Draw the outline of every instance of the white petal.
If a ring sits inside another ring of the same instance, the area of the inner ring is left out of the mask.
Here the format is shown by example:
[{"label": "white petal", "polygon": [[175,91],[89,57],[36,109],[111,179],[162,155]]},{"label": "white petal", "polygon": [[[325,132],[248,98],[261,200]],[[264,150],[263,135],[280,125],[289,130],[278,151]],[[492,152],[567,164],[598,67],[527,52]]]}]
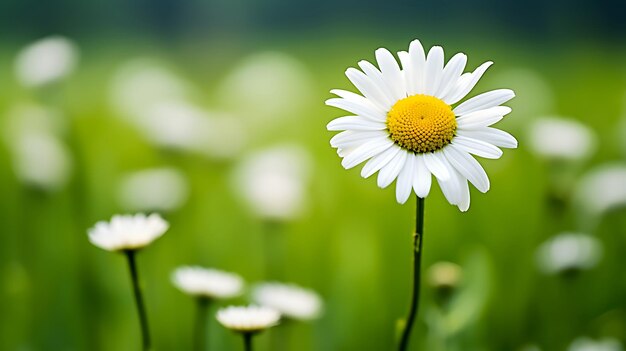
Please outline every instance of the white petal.
[{"label": "white petal", "polygon": [[381,48],[375,51],[375,55],[384,79],[389,90],[393,93],[393,97],[397,100],[406,97],[406,91],[404,87],[404,80],[396,59],[393,56],[387,49]]},{"label": "white petal", "polygon": [[384,86],[380,84],[377,84],[376,80],[370,77],[364,73],[352,67],[347,69],[345,73],[348,78],[352,83],[363,95],[374,103],[378,105],[380,109],[386,111],[384,100],[382,97],[385,96]]},{"label": "white petal", "polygon": [[342,132],[335,135],[330,141],[330,145],[335,148],[344,148],[352,146],[362,143],[371,139],[387,136],[387,133],[383,131],[361,131],[347,130]]},{"label": "white petal", "polygon": [[414,155],[415,158],[413,186],[415,192],[418,197],[424,198],[428,196],[431,187],[432,177],[430,172],[424,163],[424,159],[422,155]]},{"label": "white petal", "polygon": [[378,176],[377,183],[379,187],[384,188],[391,184],[398,175],[403,167],[408,154],[405,150],[401,150],[390,162],[381,169]]},{"label": "white petal", "polygon": [[381,93],[380,99],[381,101],[379,102],[382,108],[386,111],[388,111],[394,103],[396,99],[394,99],[393,94],[387,87],[382,74],[374,65],[367,61],[361,60],[358,64],[359,66],[371,81],[371,82],[377,86]]},{"label": "white petal", "polygon": [[359,116],[347,116],[343,117],[340,117],[333,120],[327,124],[327,130],[332,131],[355,130],[367,131],[382,130],[386,129],[387,127],[385,123],[373,121]]},{"label": "white petal", "polygon": [[480,164],[470,155],[468,153],[461,150],[457,150],[454,146],[450,146],[443,149],[445,156],[452,166],[462,175],[466,178],[480,191],[484,193],[489,190],[490,184],[488,176]]},{"label": "white petal", "polygon": [[517,140],[513,136],[506,132],[495,128],[485,128],[478,130],[465,130],[462,132],[464,136],[483,141],[487,142],[499,147],[508,148],[517,148],[518,144]]},{"label": "white petal", "polygon": [[361,105],[366,108],[374,110],[384,115],[387,110],[381,107],[374,103],[371,99],[352,92],[340,89],[334,89],[329,92],[350,101]]},{"label": "white petal", "polygon": [[464,129],[478,129],[482,128],[487,127],[498,122],[507,114],[511,112],[511,108],[504,106],[498,106],[490,108],[476,111],[462,116],[456,119],[459,128]]},{"label": "white petal", "polygon": [[464,97],[470,92],[480,79],[484,73],[493,63],[489,61],[484,63],[476,69],[473,73],[469,74],[465,74],[459,78],[456,85],[446,96],[442,97],[443,101],[450,105],[454,104]]},{"label": "white petal", "polygon": [[491,159],[497,159],[501,157],[503,153],[500,149],[493,145],[488,143],[481,140],[476,139],[467,137],[462,134],[460,134],[452,139],[452,144],[461,149],[478,156]]},{"label": "white petal", "polygon": [[470,205],[470,193],[468,183],[466,180],[461,177],[458,177],[457,180],[459,185],[460,193],[460,197],[458,207],[460,211],[465,212],[469,209]]},{"label": "white petal", "polygon": [[434,95],[438,97],[444,96],[454,87],[462,73],[465,67],[467,60],[467,56],[462,53],[458,53],[454,56],[453,56],[443,70],[440,86],[437,90]]},{"label": "white petal", "polygon": [[392,146],[379,154],[375,156],[367,162],[361,171],[361,176],[364,178],[368,178],[390,162],[401,150],[401,148]]},{"label": "white petal", "polygon": [[414,171],[415,155],[407,153],[407,157],[404,166],[398,176],[396,183],[396,199],[398,203],[403,204],[407,201],[410,195],[412,190],[413,178]]},{"label": "white petal", "polygon": [[457,106],[453,111],[455,115],[460,116],[499,105],[506,102],[515,97],[515,93],[509,89],[498,89],[481,94],[466,101]]},{"label": "white petal", "polygon": [[349,169],[380,153],[392,146],[393,142],[388,138],[384,137],[382,138],[373,140],[366,143],[360,146],[353,151],[342,160],[342,165],[345,169]]},{"label": "white petal", "polygon": [[386,120],[386,116],[377,109],[370,105],[371,106],[364,105],[355,101],[341,98],[332,98],[325,101],[326,105],[336,107],[345,110],[354,114],[360,116],[376,121],[384,122]]},{"label": "white petal", "polygon": [[424,72],[426,63],[425,52],[422,45],[419,40],[413,40],[409,46],[409,53],[407,62],[403,62],[403,68],[406,74],[407,90],[408,95],[423,94],[425,90]]},{"label": "white petal", "polygon": [[[454,205],[458,205],[461,197],[460,192],[461,191],[459,182],[457,178],[459,177],[457,171],[453,169],[450,172],[450,177],[446,180],[437,179],[437,180],[444,195],[450,204]],[[447,159],[445,162],[448,166],[452,168],[452,166],[448,164]]]},{"label": "white petal", "polygon": [[432,153],[426,153],[422,154],[425,162],[425,164],[429,171],[438,179],[447,180],[450,176],[448,167],[442,162],[443,156],[440,151]]},{"label": "white petal", "polygon": [[425,94],[430,95],[434,95],[438,89],[441,81],[442,71],[443,71],[444,53],[443,48],[439,46],[435,46],[430,49],[426,60],[425,75]]}]

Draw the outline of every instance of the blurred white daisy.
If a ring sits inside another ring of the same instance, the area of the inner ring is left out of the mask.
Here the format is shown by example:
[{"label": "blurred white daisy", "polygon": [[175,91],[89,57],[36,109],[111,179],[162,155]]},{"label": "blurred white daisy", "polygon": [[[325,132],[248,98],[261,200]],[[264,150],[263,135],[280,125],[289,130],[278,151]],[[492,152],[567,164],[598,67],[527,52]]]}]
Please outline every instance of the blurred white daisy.
[{"label": "blurred white daisy", "polygon": [[501,89],[487,92],[455,105],[471,91],[492,62],[485,62],[473,72],[463,73],[467,59],[466,54],[458,53],[444,66],[444,53],[442,47],[434,46],[426,56],[420,41],[414,40],[407,51],[398,52],[402,68],[388,50],[382,48],[375,51],[379,68],[366,61],[358,62],[362,72],[354,68],[348,68],[346,75],[363,96],[343,90],[331,90],[338,97],[327,100],[325,104],[347,110],[351,115],[333,120],[326,127],[331,131],[344,131],[331,138],[331,144],[342,158],[342,167],[349,169],[367,161],[361,172],[362,176],[366,178],[378,172],[378,187],[385,188],[396,179],[396,198],[399,203],[405,203],[413,190],[421,198],[428,196],[431,186],[431,174],[435,176],[447,200],[462,211],[466,211],[470,204],[468,180],[481,192],[488,191],[490,184],[487,174],[472,155],[495,159],[502,155],[500,148],[517,148],[517,140],[506,132],[490,127],[511,112],[511,108],[501,105],[515,96],[513,90]]},{"label": "blurred white daisy", "polygon": [[179,208],[187,199],[189,191],[187,181],[183,173],[179,170],[172,168],[157,168],[153,169],[148,169],[132,173],[123,178],[118,189],[118,201],[124,209],[135,211],[170,211]]},{"label": "blurred white daisy", "polygon": [[560,117],[544,117],[536,120],[530,125],[529,134],[529,146],[536,154],[547,159],[568,160],[581,160],[590,156],[596,150],[596,138],[593,132],[590,128],[583,124],[574,120]]},{"label": "blurred white daisy", "polygon": [[616,163],[614,164],[607,164],[597,167],[582,177],[577,186],[575,198],[579,205],[588,213],[592,215],[599,215],[615,208],[626,206],[626,165]]},{"label": "blurred white daisy", "polygon": [[234,176],[235,189],[257,215],[264,218],[284,220],[292,219],[302,213],[305,207],[306,190],[312,161],[308,152],[300,147],[293,145],[283,145],[259,151],[245,158],[236,168]]},{"label": "blurred white daisy", "polygon": [[217,95],[222,103],[231,111],[237,112],[253,126],[256,130],[270,128],[278,124],[267,121],[283,118],[294,118],[302,115],[300,111],[303,105],[310,103],[313,90],[311,75],[306,67],[294,57],[280,52],[260,52],[252,55],[241,61],[225,79],[218,89]]},{"label": "blurred white daisy", "polygon": [[309,289],[305,289],[293,284],[284,284],[272,282],[257,285],[254,289],[252,294],[253,300],[256,304],[272,308],[280,312],[283,316],[294,319],[301,320],[309,320],[317,318],[322,313],[323,302],[319,295],[315,292]]},{"label": "blurred white daisy", "polygon": [[205,268],[196,266],[187,266],[176,269],[172,275],[172,283],[183,292],[190,295],[212,299],[225,299],[241,295],[244,283],[242,278],[235,274],[214,269]]},{"label": "blurred white daisy", "polygon": [[140,213],[135,215],[115,215],[109,222],[101,221],[88,230],[89,239],[91,243],[105,250],[112,251],[118,251],[135,250],[140,249],[148,245],[165,233],[170,226],[159,214],[152,214],[148,216]]},{"label": "blurred white daisy", "polygon": [[38,40],[22,49],[17,56],[15,63],[15,69],[17,77],[21,84],[28,87],[35,87],[44,85],[58,80],[66,76],[72,72],[76,65],[78,60],[78,50],[75,44],[67,38],[60,36],[52,36]]},{"label": "blurred white daisy", "polygon": [[616,339],[611,338],[607,338],[600,340],[594,340],[586,337],[582,337],[577,339],[572,343],[568,349],[568,351],[622,351],[623,347],[620,342]]},{"label": "blurred white daisy", "polygon": [[13,162],[15,171],[18,177],[23,183],[47,190],[57,190],[63,187],[68,181],[70,177],[72,169],[72,159],[69,150],[62,141],[50,133],[34,131],[20,133],[12,138],[10,146],[13,156]]},{"label": "blurred white daisy", "polygon": [[276,325],[280,319],[280,313],[273,309],[267,307],[249,306],[229,306],[218,311],[216,317],[219,322],[225,327],[234,331],[245,333],[252,333],[259,332]]},{"label": "blurred white daisy", "polygon": [[541,245],[538,250],[536,255],[538,266],[543,272],[552,274],[556,273],[588,269],[594,267],[600,259],[602,254],[602,247],[600,242],[595,238],[585,234],[575,233],[561,233]]}]

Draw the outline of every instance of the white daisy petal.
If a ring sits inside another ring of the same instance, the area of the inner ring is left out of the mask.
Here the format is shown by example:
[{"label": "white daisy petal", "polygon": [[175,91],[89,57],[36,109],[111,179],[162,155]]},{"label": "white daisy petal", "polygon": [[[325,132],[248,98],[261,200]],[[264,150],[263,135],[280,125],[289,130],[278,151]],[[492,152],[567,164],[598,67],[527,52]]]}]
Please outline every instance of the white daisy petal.
[{"label": "white daisy petal", "polygon": [[393,146],[370,159],[361,170],[361,176],[364,178],[368,178],[390,162],[401,150],[401,148]]},{"label": "white daisy petal", "polygon": [[458,117],[466,114],[500,105],[515,97],[515,93],[509,89],[498,89],[481,94],[470,99],[462,103],[454,109],[454,112]]},{"label": "white daisy petal", "polygon": [[386,116],[381,112],[377,109],[370,105],[371,106],[364,105],[358,102],[341,98],[332,98],[327,100],[326,101],[326,105],[336,107],[345,110],[354,114],[360,116],[370,119],[374,121],[384,122],[386,120]]},{"label": "white daisy petal", "polygon": [[424,49],[420,41],[416,39],[411,42],[409,48],[409,59],[406,65],[403,62],[403,67],[406,72],[408,84],[407,87],[407,91],[409,95],[419,94],[423,94],[425,90],[424,72],[426,63],[426,58]]},{"label": "white daisy petal", "polygon": [[484,128],[477,130],[463,130],[463,136],[469,137],[473,139],[485,141],[498,147],[507,148],[517,148],[518,144],[517,140],[513,136],[506,132],[495,128]]},{"label": "white daisy petal", "polygon": [[398,203],[403,204],[407,201],[410,195],[412,190],[414,169],[415,158],[415,154],[407,154],[406,163],[405,161],[404,166],[398,176],[396,183],[396,199]]},{"label": "white daisy petal", "polygon": [[378,176],[377,183],[380,188],[385,188],[390,185],[393,181],[398,175],[402,169],[407,158],[408,154],[405,150],[401,150],[390,162],[381,169]]},{"label": "white daisy petal", "polygon": [[376,155],[392,146],[393,142],[389,138],[383,137],[384,138],[374,139],[358,147],[343,159],[341,164],[345,169],[349,169],[355,166]]},{"label": "white daisy petal", "polygon": [[442,162],[443,155],[439,152],[435,152],[431,153],[423,153],[424,162],[428,170],[438,179],[447,180],[450,176],[448,167]]},{"label": "white daisy petal", "polygon": [[473,157],[463,150],[459,150],[453,146],[451,147],[447,147],[443,149],[444,154],[452,166],[462,175],[466,178],[480,191],[484,193],[488,191],[490,187],[490,182],[486,173],[482,167]]},{"label": "white daisy petal", "polygon": [[383,76],[384,81],[396,100],[406,97],[404,86],[404,80],[396,59],[393,56],[387,49],[381,48],[375,51],[375,56]]},{"label": "white daisy petal", "polygon": [[413,188],[417,196],[423,198],[427,197],[430,191],[432,180],[432,176],[425,164],[424,159],[422,155],[415,155],[414,175],[413,184]]},{"label": "white daisy petal", "polygon": [[358,61],[359,66],[371,81],[373,83],[379,88],[381,95],[375,94],[379,103],[381,107],[385,111],[389,110],[395,101],[393,94],[387,87],[382,74],[374,65],[369,62],[365,60]]},{"label": "white daisy petal", "polygon": [[329,92],[340,97],[353,102],[361,105],[365,108],[371,109],[375,110],[383,115],[385,114],[388,109],[384,109],[373,102],[373,99],[365,97],[355,93],[349,91],[338,89],[334,89]]},{"label": "white daisy petal", "polygon": [[425,94],[434,96],[438,89],[441,81],[442,73],[443,69],[444,53],[443,48],[439,46],[434,46],[436,47],[432,47],[428,54],[426,61],[425,72]]},{"label": "white daisy petal", "polygon": [[460,185],[458,179],[458,173],[448,163],[445,159],[445,163],[452,168],[450,172],[450,176],[447,180],[443,180],[436,178],[439,185],[445,197],[451,205],[459,205],[461,196],[460,194],[461,190]]},{"label": "white daisy petal", "polygon": [[455,87],[450,90],[447,95],[441,97],[447,104],[452,105],[456,103],[468,94],[474,87],[480,79],[485,72],[493,63],[489,61],[484,63],[480,66],[473,72],[469,74],[465,74],[459,78]]},{"label": "white daisy petal", "polygon": [[511,112],[511,108],[504,106],[498,106],[490,108],[476,111],[466,114],[456,119],[459,129],[480,129],[491,125],[496,123],[502,119],[505,115]]},{"label": "white daisy petal", "polygon": [[342,132],[335,135],[330,141],[331,146],[336,148],[339,147],[345,148],[346,147],[354,146],[374,138],[383,137],[389,135],[383,131],[361,131],[347,130]]},{"label": "white daisy petal", "polygon": [[495,146],[484,141],[467,137],[462,135],[459,135],[453,139],[451,145],[456,146],[460,148],[465,151],[481,157],[492,159],[497,159],[501,157],[503,153],[502,150]]},{"label": "white daisy petal", "polygon": [[[388,90],[384,84],[381,85],[380,82],[375,79],[356,69],[351,67],[346,70],[345,74],[351,82],[366,98],[371,99],[374,103],[384,96],[388,96]],[[385,104],[381,101],[380,109],[384,109]]]},{"label": "white daisy petal", "polygon": [[385,123],[373,121],[359,116],[346,116],[344,117],[340,117],[333,120],[327,124],[327,130],[332,131],[355,130],[368,131],[383,130],[387,128]]},{"label": "white daisy petal", "polygon": [[438,97],[445,96],[455,85],[463,72],[464,69],[467,62],[467,56],[462,53],[458,53],[454,56],[453,56],[443,70],[440,84],[438,90],[433,94]]},{"label": "white daisy petal", "polygon": [[457,180],[459,185],[460,193],[460,197],[458,207],[460,211],[465,212],[469,209],[470,203],[470,192],[467,180],[461,177],[457,177]]}]

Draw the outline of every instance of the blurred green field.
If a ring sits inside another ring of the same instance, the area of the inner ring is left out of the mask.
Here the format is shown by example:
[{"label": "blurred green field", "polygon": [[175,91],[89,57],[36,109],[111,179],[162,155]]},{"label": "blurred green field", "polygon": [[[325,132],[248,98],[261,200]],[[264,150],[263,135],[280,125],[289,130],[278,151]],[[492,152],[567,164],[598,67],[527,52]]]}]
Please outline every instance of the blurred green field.
[{"label": "blurred green field", "polygon": [[[393,51],[404,50],[412,37],[357,38],[352,36],[323,39],[313,35],[303,38],[288,38],[233,44],[217,41],[168,48],[149,43],[79,43],[80,65],[68,79],[48,89],[25,89],[14,79],[13,60],[21,45],[5,45],[0,51],[0,125],[4,126],[10,110],[18,104],[33,103],[55,107],[62,113],[63,139],[71,153],[73,168],[70,182],[59,191],[47,192],[24,185],[14,173],[12,156],[6,143],[0,143],[0,342],[1,350],[135,350],[140,342],[127,268],[123,257],[99,249],[88,243],[86,230],[96,222],[126,211],[115,198],[121,175],[145,168],[167,166],[182,170],[189,184],[189,197],[182,207],[163,214],[172,226],[165,236],[139,254],[139,264],[156,350],[190,350],[194,303],[170,284],[170,273],[181,264],[197,264],[238,272],[251,284],[268,279],[292,282],[317,290],[325,300],[325,314],[313,323],[295,323],[270,330],[257,338],[258,350],[268,350],[271,337],[285,338],[286,350],[392,350],[397,319],[405,317],[410,291],[411,238],[415,199],[403,206],[396,204],[393,188],[379,190],[374,179],[361,179],[358,168],[346,172],[328,141],[332,135],[324,126],[343,112],[323,105],[331,88],[353,89],[342,72],[361,59],[373,60],[373,51],[381,45]],[[440,326],[432,289],[425,285],[420,316],[413,339],[414,349],[433,351],[532,350],[530,344],[548,351],[563,351],[578,336],[609,337],[626,342],[626,280],[623,269],[626,246],[626,218],[623,210],[614,210],[593,224],[567,198],[559,207],[550,202],[552,165],[531,153],[526,146],[527,125],[539,115],[564,115],[588,125],[598,136],[598,148],[591,158],[569,168],[558,168],[575,180],[598,164],[624,161],[626,152],[619,122],[626,117],[626,52],[606,43],[554,48],[537,46],[527,42],[482,41],[421,37],[426,46],[443,44],[448,59],[454,52],[465,51],[472,69],[487,59],[495,62],[473,93],[504,87],[514,89],[518,96],[509,104],[514,111],[498,125],[519,139],[519,149],[506,150],[501,160],[480,160],[491,179],[492,189],[485,195],[473,189],[470,211],[462,213],[447,203],[436,185],[426,201],[424,268],[443,260],[461,264],[465,274],[452,318]],[[263,128],[252,130],[244,149],[233,158],[217,159],[155,147],[110,105],[110,83],[118,67],[131,58],[153,57],[195,88],[191,98],[197,105],[249,121],[218,97],[221,84],[243,59],[263,50],[287,54],[302,64],[308,78],[308,93],[286,115],[267,120]],[[267,233],[268,225],[254,216],[233,191],[232,170],[244,156],[256,150],[287,142],[301,145],[309,151],[313,161],[304,216],[283,224],[280,233]],[[541,243],[561,231],[584,231],[600,239],[605,251],[597,266],[574,277],[547,276],[538,271],[534,254]],[[209,335],[212,350],[238,350],[241,341],[211,319]],[[265,270],[268,235],[276,235],[285,247],[279,258],[281,272],[268,277]],[[246,295],[224,304],[248,302]]]}]

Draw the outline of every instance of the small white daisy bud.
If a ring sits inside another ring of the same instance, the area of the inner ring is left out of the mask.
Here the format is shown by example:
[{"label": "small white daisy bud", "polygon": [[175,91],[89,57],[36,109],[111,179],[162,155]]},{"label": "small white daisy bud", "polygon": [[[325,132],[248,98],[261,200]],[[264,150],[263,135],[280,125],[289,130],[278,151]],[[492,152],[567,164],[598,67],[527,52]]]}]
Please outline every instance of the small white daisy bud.
[{"label": "small white daisy bud", "polygon": [[28,87],[35,87],[44,85],[59,80],[72,72],[76,65],[78,60],[78,51],[74,43],[68,39],[60,36],[53,36],[47,38],[41,39],[24,48],[18,55],[15,64],[15,69],[17,77],[21,84]]},{"label": "small white daisy bud", "polygon": [[262,331],[278,324],[280,317],[280,313],[273,309],[267,307],[249,306],[229,306],[218,311],[216,317],[219,322],[225,327],[234,331],[244,333],[254,333]]},{"label": "small white daisy bud", "polygon": [[256,286],[252,294],[254,302],[262,306],[266,306],[274,309],[278,311],[285,317],[298,320],[311,320],[317,318],[321,314],[323,305],[322,300],[317,293],[311,290],[302,288],[293,284],[284,284],[271,282],[260,284]]},{"label": "small white daisy bud", "polygon": [[594,340],[586,337],[582,337],[576,339],[570,346],[567,351],[622,351],[623,347],[619,341],[615,339],[611,338],[607,338],[600,340]]},{"label": "small white daisy bud", "polygon": [[95,224],[95,226],[88,230],[89,239],[91,243],[105,250],[112,251],[136,250],[145,247],[161,236],[167,231],[169,225],[159,214],[152,214],[148,216],[140,213],[135,215],[116,215],[108,222],[102,221]]},{"label": "small white daisy bud", "polygon": [[599,215],[603,213],[619,207],[626,206],[626,165],[622,164],[607,164],[596,168],[591,171],[582,178],[577,187],[575,198],[582,209],[593,215]]},{"label": "small white daisy bud", "polygon": [[586,234],[574,233],[563,233],[554,237],[543,244],[538,249],[536,258],[540,269],[544,272],[550,274],[576,272],[594,267],[598,262],[602,254],[602,248],[600,242],[596,239]]},{"label": "small white daisy bud", "polygon": [[277,220],[290,220],[301,214],[305,207],[306,190],[311,166],[310,155],[301,147],[288,145],[290,146],[280,146],[258,152],[245,159],[238,167],[235,172],[234,185],[241,198],[245,200],[254,213],[263,218]]},{"label": "small white daisy bud", "polygon": [[235,274],[213,269],[206,268],[195,266],[188,266],[186,267],[181,267],[175,270],[172,276],[172,281],[175,286],[183,292],[193,296],[210,299],[223,299],[230,298],[241,295],[244,283],[242,278]]},{"label": "small white daisy bud", "polygon": [[529,136],[529,145],[536,154],[547,159],[566,160],[572,161],[585,159],[591,155],[596,149],[596,138],[591,129],[585,125],[574,120],[557,117],[538,118],[530,127]]},{"label": "small white daisy bud", "polygon": [[454,263],[441,261],[434,264],[429,268],[428,275],[428,280],[431,286],[437,289],[452,289],[456,288],[459,284],[461,280],[462,275],[462,271],[460,266]]},{"label": "small white daisy bud", "polygon": [[187,180],[182,172],[176,169],[170,168],[157,168],[139,171],[132,173],[123,178],[118,189],[118,201],[124,209],[135,211],[169,211],[177,209],[187,200],[188,194],[188,187]]}]

